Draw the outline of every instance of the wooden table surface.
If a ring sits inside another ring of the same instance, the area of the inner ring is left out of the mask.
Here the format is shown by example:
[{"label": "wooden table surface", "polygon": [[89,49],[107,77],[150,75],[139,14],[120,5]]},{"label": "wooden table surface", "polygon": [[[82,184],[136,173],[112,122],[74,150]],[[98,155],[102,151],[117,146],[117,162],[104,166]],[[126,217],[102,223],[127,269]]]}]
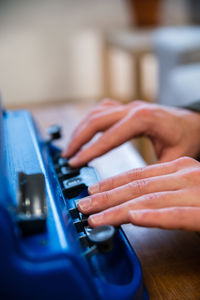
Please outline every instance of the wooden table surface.
[{"label": "wooden table surface", "polygon": [[[200,299],[200,237],[197,233],[178,231],[172,231],[157,229],[141,228],[129,224],[124,226],[128,237],[135,251],[141,262],[143,270],[144,281],[150,295],[150,299],[157,300],[161,299],[166,300],[174,300],[178,299],[185,300],[195,300]],[[47,106],[31,109],[35,118],[43,130],[52,124],[59,123],[63,125],[64,138],[58,143],[64,147],[74,126],[80,121],[90,108],[92,104],[72,104],[70,105],[55,105]],[[121,147],[92,162],[99,172],[101,177],[107,177],[135,167],[143,166],[144,162],[130,144],[126,144]]]}]

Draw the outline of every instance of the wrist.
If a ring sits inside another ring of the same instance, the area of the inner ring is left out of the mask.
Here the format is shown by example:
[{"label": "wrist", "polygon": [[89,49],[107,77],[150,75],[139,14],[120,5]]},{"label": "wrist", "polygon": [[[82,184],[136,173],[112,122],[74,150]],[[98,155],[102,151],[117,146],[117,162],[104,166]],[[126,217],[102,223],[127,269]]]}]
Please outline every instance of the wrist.
[{"label": "wrist", "polygon": [[195,158],[200,157],[200,113],[198,112],[192,111],[187,109],[183,109],[184,113],[184,121],[185,125],[183,128],[184,131],[185,129],[186,136],[185,140],[186,146],[189,150],[190,157],[191,156]]}]

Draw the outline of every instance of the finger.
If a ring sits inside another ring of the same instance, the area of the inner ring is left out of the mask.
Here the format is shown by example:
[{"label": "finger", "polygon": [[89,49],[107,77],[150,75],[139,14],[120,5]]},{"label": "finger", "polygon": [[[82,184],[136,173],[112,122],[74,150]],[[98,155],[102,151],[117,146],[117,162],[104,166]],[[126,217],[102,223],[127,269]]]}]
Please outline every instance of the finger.
[{"label": "finger", "polygon": [[79,132],[88,122],[92,115],[93,117],[96,115],[116,107],[122,106],[122,104],[118,101],[113,100],[108,98],[107,98],[102,101],[94,108],[92,110],[79,124],[76,128],[71,135],[71,137],[68,145],[67,149],[63,151],[62,155],[65,156],[69,156],[71,151],[70,150],[70,146],[71,142],[70,141],[74,141],[72,140],[77,136]]},{"label": "finger", "polygon": [[133,211],[129,211],[129,222],[130,222],[138,226],[153,227],[157,227],[165,229],[179,229],[195,231],[200,231],[200,207],[171,207],[173,208],[153,209],[149,209]]},{"label": "finger", "polygon": [[145,131],[149,130],[150,125],[152,122],[152,114],[150,108],[149,110],[149,105],[143,103],[145,102],[138,101],[134,101],[134,102],[123,106],[125,112],[124,116],[127,115],[124,119],[122,115],[121,121],[115,122],[114,121],[114,125],[103,134],[99,139],[85,147],[81,150],[70,160],[70,164],[75,167],[76,166],[80,166],[97,157],[120,145],[132,137],[136,137],[142,135]]},{"label": "finger", "polygon": [[[135,124],[134,128],[142,129],[142,125],[144,126],[147,122],[146,112],[149,111],[149,105],[148,105],[141,101],[134,101],[125,105],[120,105],[115,101],[111,101],[112,110],[113,109],[120,109],[125,112],[124,116],[128,113],[134,119],[138,111],[139,113],[139,119],[141,124],[138,123],[137,126]],[[82,142],[78,142],[74,150],[73,148],[73,144],[80,140],[77,138],[82,135],[82,128],[85,124],[86,129],[92,124],[88,124],[88,117],[86,117],[85,122],[81,123],[81,124],[75,131],[72,136],[71,142],[69,144],[68,148],[64,153],[63,151],[63,156],[71,157],[73,155],[80,149],[82,145],[83,145],[88,141]],[[110,107],[109,102],[110,104],[110,99],[107,104],[107,99],[104,106],[102,103],[102,107]],[[123,138],[121,142],[119,138],[119,143],[117,143],[116,142],[116,146],[121,144],[122,143],[128,139],[126,137],[123,141]],[[144,116],[143,121],[141,121],[141,113],[144,113]],[[131,137],[130,131],[131,127],[129,125],[129,135],[127,136]],[[82,164],[83,164],[89,161],[85,159],[84,163],[81,163]],[[72,166],[75,162],[74,160],[71,162]],[[92,118],[92,122],[96,120],[94,119],[96,118]],[[131,121],[129,117],[127,121]],[[93,158],[97,156],[93,154]],[[111,124],[107,127],[109,127],[113,124]],[[79,162],[77,166],[80,165],[80,163]],[[104,131],[107,128],[105,127]],[[116,119],[116,121],[114,123],[118,121]],[[124,120],[125,122],[126,124],[126,120]],[[99,129],[99,131],[101,130],[103,129]],[[115,145],[113,145],[112,149]],[[118,125],[121,126],[121,124]],[[123,119],[123,114],[122,117]],[[152,118],[151,116],[150,119]],[[94,123],[95,126],[95,121]],[[127,134],[127,129],[126,132]],[[109,150],[104,150],[107,151]]]},{"label": "finger", "polygon": [[187,157],[182,157],[175,160],[169,162],[161,163],[156,164],[140,168],[133,169],[127,172],[108,178],[105,179],[89,187],[88,190],[89,194],[91,195],[102,192],[110,190],[122,185],[126,184],[132,181],[152,177],[170,174],[174,173],[180,170],[183,171],[189,167],[195,167],[199,168],[199,162],[191,158]]},{"label": "finger", "polygon": [[132,113],[115,124],[101,135],[101,137],[81,150],[69,161],[72,166],[75,167],[82,165],[95,158],[99,156],[120,145],[130,139],[131,137],[140,135],[148,126],[148,120],[144,121],[145,120],[141,121],[140,118],[134,120]]},{"label": "finger", "polygon": [[74,136],[80,129],[85,122],[87,122],[91,115],[92,116],[93,116],[102,112],[104,112],[118,106],[118,107],[123,105],[118,101],[107,98],[102,101],[90,111],[90,113],[82,120],[74,131],[73,130],[72,136]]},{"label": "finger", "polygon": [[82,213],[89,214],[101,211],[114,206],[118,205],[127,201],[132,200],[141,196],[149,194],[167,191],[174,191],[179,189],[183,187],[185,183],[180,175],[174,175],[166,175],[133,181],[127,184],[108,191],[102,192],[80,200],[78,204],[78,208]]},{"label": "finger", "polygon": [[141,168],[137,168],[129,171],[122,174],[111,177],[103,180],[99,182],[94,185],[90,186],[88,190],[90,195],[110,190],[133,181],[152,177],[170,174],[175,172],[180,168],[179,164],[174,161],[173,161],[165,163],[152,165]]},{"label": "finger", "polygon": [[97,113],[83,122],[73,134],[72,137],[71,141],[69,143],[67,151],[63,155],[67,154],[67,156],[71,156],[77,152],[81,147],[82,146],[92,139],[97,132],[104,131],[126,115],[126,111],[125,107],[120,106],[119,108],[118,106],[111,109],[108,109],[101,112]]},{"label": "finger", "polygon": [[128,215],[129,211],[134,210],[149,209],[153,209],[151,208],[157,209],[165,207],[176,206],[180,205],[184,206],[184,203],[181,202],[184,194],[176,191],[169,191],[165,192],[161,192],[150,194],[145,195],[135,199],[111,208],[109,208],[99,213],[91,215],[88,219],[89,224],[93,227],[109,224],[115,226],[121,225],[129,222],[129,217]]},{"label": "finger", "polygon": [[70,155],[70,146],[71,142],[81,129],[88,121],[91,117],[92,116],[93,116],[107,110],[109,108],[104,105],[100,104],[102,105],[100,105],[96,107],[88,114],[86,116],[78,125],[73,131],[70,137],[67,148],[63,151],[62,156],[68,156],[68,152]]}]

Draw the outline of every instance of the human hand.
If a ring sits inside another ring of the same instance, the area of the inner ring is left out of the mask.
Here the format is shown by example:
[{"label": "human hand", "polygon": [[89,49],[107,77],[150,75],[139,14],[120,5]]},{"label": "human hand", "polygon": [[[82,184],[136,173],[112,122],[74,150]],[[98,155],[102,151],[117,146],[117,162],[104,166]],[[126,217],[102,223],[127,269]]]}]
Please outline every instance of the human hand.
[{"label": "human hand", "polygon": [[[200,114],[183,109],[179,109],[166,107],[141,101],[134,101],[128,104],[122,104],[116,101],[110,100],[105,100],[98,106],[89,113],[89,114],[79,125],[72,134],[68,147],[62,155],[71,158],[69,162],[72,166],[76,167],[80,166],[118,146],[130,139],[134,137],[143,136],[147,136],[152,141],[159,162],[165,162],[185,155],[195,157],[200,153],[200,141],[199,137],[200,127]],[[103,132],[97,140],[90,142],[97,132]]]},{"label": "human hand", "polygon": [[139,226],[152,227],[157,227],[169,229],[183,229],[187,230],[200,231],[200,163],[191,158],[185,157],[166,163],[157,164],[139,169],[132,170],[120,175],[104,180],[89,188],[90,196],[79,201],[78,208],[83,214],[90,214],[88,221],[92,227],[108,224],[116,226],[126,223],[132,223]]}]

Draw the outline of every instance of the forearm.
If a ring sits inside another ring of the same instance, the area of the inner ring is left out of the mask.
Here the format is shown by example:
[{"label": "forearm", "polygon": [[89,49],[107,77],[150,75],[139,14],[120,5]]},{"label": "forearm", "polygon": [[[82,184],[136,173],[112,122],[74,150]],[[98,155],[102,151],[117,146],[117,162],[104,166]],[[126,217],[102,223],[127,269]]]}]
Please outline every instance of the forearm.
[{"label": "forearm", "polygon": [[[200,100],[198,100],[196,101],[184,106],[182,106],[182,108],[192,111],[192,112],[200,114]],[[199,161],[200,161],[200,150],[199,152],[196,156],[195,158]],[[199,134],[200,136],[200,131]]]}]

